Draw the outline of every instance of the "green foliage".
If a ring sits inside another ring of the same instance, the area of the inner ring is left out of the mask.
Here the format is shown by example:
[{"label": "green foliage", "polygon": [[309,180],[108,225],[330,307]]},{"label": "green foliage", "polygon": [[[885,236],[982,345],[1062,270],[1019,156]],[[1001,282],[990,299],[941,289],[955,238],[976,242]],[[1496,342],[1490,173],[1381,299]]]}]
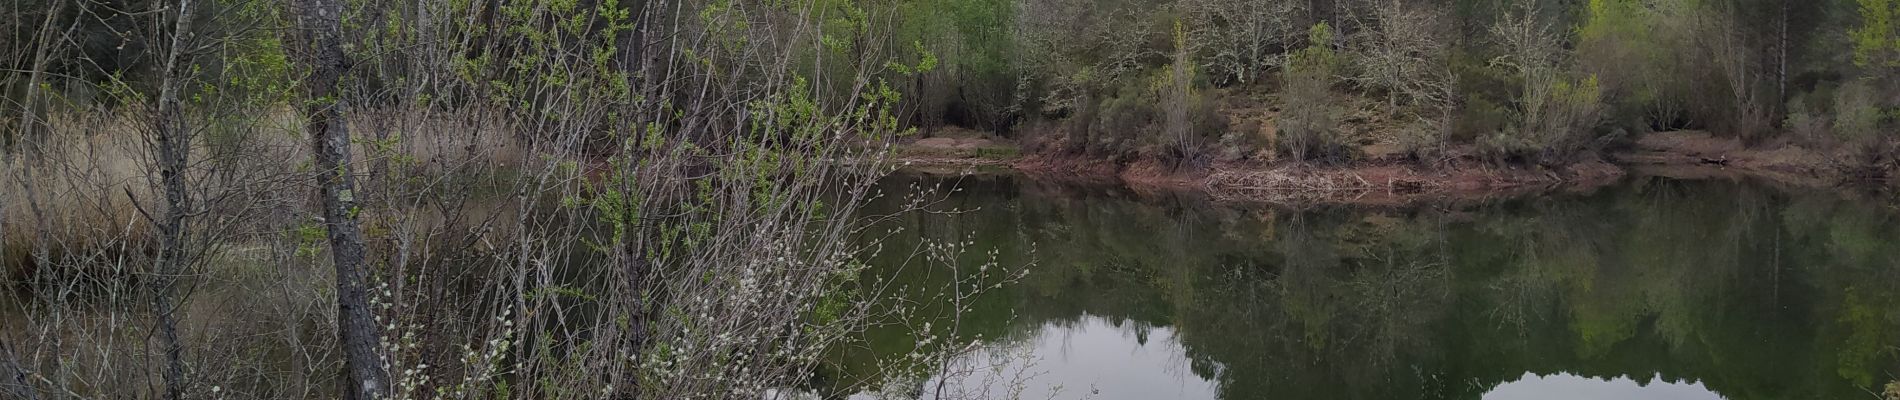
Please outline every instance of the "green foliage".
[{"label": "green foliage", "polygon": [[1847,287],[1841,303],[1841,315],[1838,322],[1845,326],[1848,334],[1838,354],[1837,374],[1850,379],[1857,385],[1872,386],[1876,383],[1875,376],[1868,372],[1873,369],[1880,360],[1888,358],[1900,350],[1892,344],[1897,340],[1895,331],[1889,328],[1896,322],[1890,310],[1882,310],[1878,305],[1895,303],[1894,294],[1889,292],[1875,294],[1859,287]]},{"label": "green foliage", "polygon": [[[229,45],[221,48],[226,54],[219,58],[217,74],[221,81],[204,84],[197,98],[218,98],[248,108],[261,110],[289,102],[294,93],[295,81],[280,35],[264,31],[246,31],[239,33]],[[273,5],[244,1],[226,0],[219,2],[221,6],[234,8],[231,19],[266,25],[281,19],[280,8]]]},{"label": "green foliage", "polygon": [[1011,28],[1015,19],[1016,0],[937,1],[907,0],[891,5],[898,21],[889,38],[866,38],[911,46],[912,51],[899,57],[906,63],[921,68],[895,68],[900,75],[908,75],[905,90],[912,95],[906,99],[905,107],[917,113],[918,124],[927,127],[948,124],[995,130],[1005,129],[1013,122],[1018,49],[1013,45]]},{"label": "green foliage", "polygon": [[1814,95],[1805,93],[1797,95],[1789,101],[1787,108],[1787,116],[1781,125],[1797,140],[1812,144],[1821,142],[1827,138],[1831,116],[1826,113],[1830,108],[1823,106],[1816,106],[1811,99]]},{"label": "green foliage", "polygon": [[1853,59],[1856,64],[1863,67],[1878,68],[1893,68],[1900,67],[1900,21],[1895,20],[1900,17],[1900,1],[1890,0],[1857,0],[1860,24],[1848,32],[1853,45]]},{"label": "green foliage", "polygon": [[1890,121],[1895,117],[1894,112],[1884,107],[1875,83],[1870,80],[1863,79],[1846,83],[1836,91],[1833,108],[1832,130],[1837,141],[1850,150],[1849,158],[1842,160],[1850,167],[1863,168],[1875,168],[1896,155],[1892,142],[1896,135],[1892,134]]},{"label": "green foliage", "polygon": [[1587,7],[1587,21],[1578,29],[1581,40],[1587,42],[1609,40],[1618,36],[1633,35],[1640,37],[1649,33],[1644,31],[1646,19],[1644,13],[1644,5],[1638,0],[1589,0]]},{"label": "green foliage", "polygon": [[1845,84],[1837,90],[1833,105],[1834,112],[1833,130],[1839,139],[1850,142],[1862,141],[1874,138],[1880,132],[1881,125],[1885,117],[1879,103],[1878,95],[1872,83],[1864,80],[1857,80]]},{"label": "green foliage", "polygon": [[[478,51],[454,53],[449,62],[463,87],[471,88],[478,98],[509,112],[512,119],[543,126],[578,125],[594,121],[573,121],[577,118],[605,119],[610,127],[617,121],[609,111],[635,102],[632,75],[615,64],[619,38],[633,29],[630,11],[617,0],[605,0],[588,4],[575,0],[534,0],[501,3],[495,12],[500,30],[489,46],[477,46]],[[482,25],[464,25],[457,28],[481,32],[490,30]],[[481,21],[457,19],[456,24],[477,24]],[[415,89],[423,93],[440,89],[433,86]],[[589,142],[603,141],[601,137],[592,137]]]},{"label": "green foliage", "polygon": [[1453,73],[1460,84],[1461,91],[1457,94],[1459,107],[1454,117],[1450,140],[1462,143],[1473,143],[1478,138],[1490,135],[1506,128],[1511,122],[1511,111],[1507,106],[1516,96],[1522,86],[1522,77],[1501,68],[1496,68],[1478,54],[1462,53],[1452,59]]},{"label": "green foliage", "polygon": [[1682,113],[1684,99],[1694,97],[1688,92],[1693,82],[1705,82],[1709,79],[1689,79],[1694,75],[1687,66],[1683,53],[1688,45],[1683,36],[1701,34],[1693,31],[1685,16],[1665,14],[1679,11],[1680,6],[1654,9],[1641,0],[1591,0],[1587,8],[1586,21],[1578,30],[1577,58],[1583,70],[1598,76],[1614,114],[1624,118],[1620,123],[1632,128],[1649,124],[1651,120],[1671,120]]},{"label": "green foliage", "polygon": [[295,256],[315,259],[325,247],[326,231],[320,223],[306,222],[295,227],[291,232],[297,246],[295,252]]},{"label": "green foliage", "polygon": [[[1104,93],[1079,106],[1078,113],[1069,117],[1063,125],[1060,148],[1066,151],[1083,153],[1119,161],[1126,161],[1135,156],[1150,156],[1169,161],[1187,161],[1202,156],[1204,145],[1212,142],[1226,132],[1228,123],[1217,109],[1217,98],[1209,91],[1189,89],[1182,93],[1172,69],[1150,70],[1151,75],[1119,80],[1103,89]],[[1189,81],[1186,86],[1200,85],[1199,81]]]},{"label": "green foliage", "polygon": [[1283,99],[1284,107],[1277,126],[1279,133],[1277,147],[1285,154],[1297,160],[1334,156],[1343,149],[1344,144],[1335,129],[1336,122],[1334,114],[1337,102],[1331,88],[1336,79],[1339,61],[1332,48],[1333,33],[1330,26],[1322,22],[1310,28],[1307,47],[1291,55],[1283,80],[1287,89]]},{"label": "green foliage", "polygon": [[1162,115],[1153,92],[1140,85],[1134,84],[1125,84],[1112,96],[1102,100],[1098,114],[1098,120],[1090,126],[1091,132],[1082,136],[1086,150],[1093,154],[1119,155],[1126,154],[1137,145],[1136,141],[1142,132],[1153,132]]},{"label": "green foliage", "polygon": [[1602,106],[1602,91],[1596,77],[1593,75],[1573,80],[1549,76],[1531,77],[1526,80],[1526,92],[1518,105],[1512,126],[1480,141],[1480,146],[1494,157],[1510,159],[1526,159],[1549,162],[1563,162],[1579,153],[1601,143],[1594,131],[1600,121]]},{"label": "green foliage", "polygon": [[920,41],[914,41],[911,46],[920,58],[915,65],[900,63],[895,61],[889,62],[886,66],[902,75],[908,76],[930,72],[936,69],[939,61],[935,54],[923,46]]},{"label": "green foliage", "polygon": [[[1493,159],[1555,163],[1569,162],[1580,153],[1597,148],[1610,138],[1596,134],[1603,117],[1603,90],[1597,75],[1574,72],[1576,65],[1561,47],[1568,36],[1554,30],[1530,10],[1521,10],[1492,27],[1492,36],[1500,45],[1500,56],[1489,61],[1485,67],[1509,76],[1509,80],[1519,84],[1504,108],[1510,111],[1509,121],[1503,129],[1481,136],[1476,143],[1481,151]],[[1608,3],[1601,1],[1591,4],[1600,12],[1609,12]]]},{"label": "green foliage", "polygon": [[1206,144],[1221,136],[1225,123],[1217,120],[1222,118],[1213,111],[1212,100],[1208,99],[1204,88],[1199,87],[1204,79],[1200,68],[1191,55],[1188,35],[1181,22],[1177,21],[1174,28],[1174,49],[1173,62],[1159,70],[1151,80],[1150,87],[1163,112],[1161,135],[1154,140],[1160,157],[1180,163],[1200,163],[1204,154]]}]

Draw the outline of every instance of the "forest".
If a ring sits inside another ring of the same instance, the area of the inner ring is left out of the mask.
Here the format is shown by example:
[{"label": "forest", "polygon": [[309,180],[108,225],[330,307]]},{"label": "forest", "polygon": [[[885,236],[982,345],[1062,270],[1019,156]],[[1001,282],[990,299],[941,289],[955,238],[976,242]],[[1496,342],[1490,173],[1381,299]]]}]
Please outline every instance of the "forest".
[{"label": "forest", "polygon": [[[849,96],[854,76],[885,83],[894,94],[891,112],[900,125],[931,133],[947,127],[975,130],[1021,142],[1031,152],[1111,159],[1150,158],[1195,167],[1218,161],[1316,160],[1343,161],[1392,155],[1423,161],[1464,154],[1492,162],[1559,164],[1596,156],[1651,132],[1698,130],[1752,144],[1792,144],[1843,157],[1856,168],[1892,165],[1900,59],[1900,3],[1886,0],[1771,1],[1721,0],[1459,0],[1452,1],[1270,0],[984,0],[980,1],[845,1],[809,3],[814,38],[789,71],[811,80],[826,97]],[[8,99],[32,111],[47,107],[38,91],[52,91],[67,102],[97,106],[117,105],[111,90],[156,90],[162,43],[151,42],[153,23],[128,12],[149,6],[134,0],[105,15],[82,4],[22,0],[8,23]],[[395,67],[418,63],[408,43],[428,43],[442,67],[465,72],[487,70],[522,53],[480,52],[480,42],[446,44],[433,29],[490,41],[506,35],[504,2],[450,6],[438,13],[474,19],[425,21],[430,7],[373,3],[348,5],[361,18],[344,22],[357,59],[403,58],[404,63],[378,62],[364,84],[384,90],[420,71]],[[255,97],[250,103],[281,102],[289,72],[279,48],[277,6],[242,3],[207,18],[202,30],[222,33],[217,67],[252,82],[219,82],[224,93]],[[581,14],[569,38],[605,36],[610,43],[577,44],[605,52],[621,73],[635,71],[628,59],[649,27],[638,23],[648,5],[579,1],[550,10]],[[526,90],[477,74],[455,78],[509,92]],[[453,103],[470,100],[455,93],[414,93],[409,96]],[[721,15],[727,3],[693,5],[702,17]],[[832,56],[871,62],[822,62],[820,51]],[[602,11],[630,13],[618,22]]]},{"label": "forest", "polygon": [[[1672,134],[1695,132],[1840,181],[1884,185],[1900,159],[1900,0],[10,0],[0,7],[0,398],[842,398],[881,382],[935,382],[935,398],[947,398],[942,379],[984,339],[941,332],[1028,276],[1034,260],[1000,259],[948,223],[911,227],[890,222],[948,212],[933,208],[962,189],[882,184],[925,139],[974,137],[1009,145],[993,154],[1194,174],[1239,166],[1327,168],[1368,164],[1540,171],[1625,162],[1618,154]],[[1856,333],[1853,345],[1855,386],[1880,385],[1874,371],[1895,355],[1892,312],[1864,305],[1840,320]],[[837,360],[842,349],[867,346],[866,333],[905,336],[872,366]],[[955,271],[955,277],[911,285],[879,275],[893,263]],[[1801,237],[1878,250],[1885,239],[1806,226]],[[1816,291],[1838,305],[1889,304],[1893,291]],[[1896,261],[1872,249],[1839,255],[1870,271]],[[1701,164],[1728,165],[1729,158],[1696,153]],[[885,242],[908,229],[930,237]],[[868,376],[834,377],[841,363]]]},{"label": "forest", "polygon": [[1543,1],[1463,0],[1451,1],[1293,1],[1187,0],[1170,2],[1055,0],[899,4],[906,17],[895,39],[942,66],[911,79],[904,117],[925,129],[956,126],[1003,133],[1024,142],[1027,151],[1115,159],[1160,159],[1171,165],[1205,166],[1208,162],[1294,160],[1339,162],[1391,156],[1428,163],[1454,156],[1504,163],[1559,165],[1605,154],[1651,132],[1700,130],[1751,145],[1790,144],[1845,158],[1840,165],[1875,172],[1891,169],[1895,107],[1895,2],[1878,0],[1824,1],[1635,0]]}]

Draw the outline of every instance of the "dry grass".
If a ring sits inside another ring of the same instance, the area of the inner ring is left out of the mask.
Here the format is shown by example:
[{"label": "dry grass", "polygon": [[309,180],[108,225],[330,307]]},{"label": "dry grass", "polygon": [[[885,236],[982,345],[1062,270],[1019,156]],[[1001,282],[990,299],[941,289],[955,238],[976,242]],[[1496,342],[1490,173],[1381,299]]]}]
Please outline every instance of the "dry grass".
[{"label": "dry grass", "polygon": [[[0,327],[0,342],[21,345],[29,351],[14,355],[21,366],[51,380],[34,382],[35,387],[64,390],[74,397],[108,394],[155,395],[149,382],[124,377],[155,376],[163,357],[150,330],[154,323],[143,272],[151,265],[156,232],[148,217],[164,214],[147,130],[139,114],[55,114],[44,146],[0,162]],[[277,110],[200,126],[193,141],[192,165],[186,174],[198,211],[187,221],[190,245],[203,250],[180,281],[181,330],[196,382],[189,397],[213,398],[213,386],[234,398],[332,398],[337,361],[330,331],[334,283],[308,233],[313,198],[308,144],[294,111]],[[469,180],[450,176],[504,176],[527,157],[508,124],[480,111],[438,112],[424,110],[381,114],[364,111],[350,122],[359,139],[353,154],[365,194],[365,224],[378,251],[389,251],[395,236],[415,237],[417,265],[461,267],[472,259],[426,254],[464,250],[471,243],[506,242],[513,226],[492,221],[516,219],[512,196],[489,196],[468,187]],[[449,217],[431,201],[454,205],[458,209]],[[500,258],[479,257],[473,261],[497,262]]]},{"label": "dry grass", "polygon": [[[43,145],[12,156],[0,168],[0,281],[20,279],[42,263],[60,265],[62,269],[87,268],[85,259],[100,259],[102,254],[141,253],[148,250],[153,228],[144,213],[156,216],[163,212],[146,129],[138,115],[87,113],[55,114],[49,122],[51,133]],[[308,198],[309,154],[298,116],[288,110],[278,110],[200,130],[193,144],[193,172],[189,175],[194,197],[221,209],[211,215],[271,215],[271,219],[246,219],[250,223],[229,226],[237,236],[256,237],[296,215]],[[414,112],[364,115],[351,122],[361,137],[353,153],[359,174],[370,174],[373,166],[400,169],[395,176],[436,177],[472,172],[490,173],[519,163],[526,152],[517,145],[506,124],[478,111],[450,113]],[[443,179],[418,179],[417,185],[446,185]],[[53,262],[33,262],[35,254],[43,254]]]},{"label": "dry grass", "polygon": [[[151,228],[137,212],[140,207],[150,208],[151,191],[142,162],[144,155],[136,135],[126,134],[136,130],[122,120],[87,116],[61,116],[52,121],[53,137],[45,146],[14,156],[2,168],[0,179],[0,272],[19,273],[30,265],[30,258],[36,251],[51,254],[70,253],[76,248],[138,248]],[[135,202],[127,193],[140,198]]]},{"label": "dry grass", "polygon": [[351,125],[358,142],[352,156],[359,166],[388,165],[393,168],[408,168],[407,172],[425,176],[439,176],[494,167],[506,168],[520,165],[528,151],[520,145],[515,134],[518,130],[499,116],[508,114],[480,109],[465,109],[456,111],[410,110],[391,112],[363,112],[352,118]]}]

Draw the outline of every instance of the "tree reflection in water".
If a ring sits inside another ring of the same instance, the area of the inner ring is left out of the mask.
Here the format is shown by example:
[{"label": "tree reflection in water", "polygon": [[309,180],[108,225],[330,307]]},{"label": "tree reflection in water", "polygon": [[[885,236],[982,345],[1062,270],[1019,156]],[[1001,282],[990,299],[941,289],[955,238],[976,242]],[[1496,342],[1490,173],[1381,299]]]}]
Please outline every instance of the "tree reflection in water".
[{"label": "tree reflection in water", "polygon": [[[1139,193],[1117,188],[1045,184],[1003,176],[956,178],[961,190],[938,206],[967,213],[912,215],[890,223],[905,229],[886,246],[900,248],[921,238],[974,240],[975,252],[993,251],[1003,265],[1034,264],[1026,280],[981,297],[956,339],[1026,350],[1045,370],[1072,397],[1141,398],[1140,393],[1093,392],[1090,384],[1133,368],[1186,370],[1178,385],[1212,382],[1213,393],[1180,392],[1185,398],[1426,399],[1479,398],[1488,393],[1565,392],[1563,379],[1656,384],[1690,383],[1731,400],[1795,398],[1866,398],[1900,372],[1894,356],[1900,325],[1900,222],[1889,205],[1832,194],[1778,189],[1751,183],[1640,178],[1596,193],[1457,207],[1425,206],[1401,209],[1304,208],[1216,205],[1189,194]],[[852,394],[879,385],[850,379],[877,367],[880,355],[910,348],[915,333],[893,328],[869,333],[863,346],[839,350],[823,372],[837,385],[820,391]],[[898,267],[901,257],[868,259],[888,279],[918,287],[943,287],[946,271]],[[1103,328],[1121,330],[1122,348],[1081,339],[1046,345],[1050,338],[1093,337]],[[899,175],[891,184],[953,184],[944,178]],[[1159,352],[1182,361],[1174,365],[1134,355]]]}]

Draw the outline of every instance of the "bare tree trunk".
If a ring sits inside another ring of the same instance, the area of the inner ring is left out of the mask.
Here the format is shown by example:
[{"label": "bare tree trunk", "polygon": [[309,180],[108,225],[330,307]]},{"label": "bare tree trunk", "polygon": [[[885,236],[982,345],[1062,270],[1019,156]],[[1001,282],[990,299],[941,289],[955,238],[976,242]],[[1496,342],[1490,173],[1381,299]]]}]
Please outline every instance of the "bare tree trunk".
[{"label": "bare tree trunk", "polygon": [[[56,1],[43,20],[37,38],[37,46],[24,95],[25,106],[21,122],[23,135],[14,141],[36,140],[45,134],[45,104],[39,92],[44,83],[45,76],[44,72],[51,57],[50,49],[56,46],[57,40],[52,37],[54,22],[67,4],[63,1]],[[23,136],[34,136],[29,138]]]},{"label": "bare tree trunk", "polygon": [[1777,84],[1777,95],[1774,109],[1779,110],[1774,116],[1780,117],[1787,114],[1786,105],[1788,98],[1787,89],[1790,39],[1789,34],[1789,13],[1790,9],[1789,0],[1782,0],[1781,5],[1779,19],[1777,39],[1777,70],[1776,74]]},{"label": "bare tree trunk", "polygon": [[[50,50],[58,41],[52,37],[52,22],[65,6],[64,1],[56,3],[44,20],[37,41],[36,56],[25,93],[25,105],[22,110],[20,130],[14,139],[18,157],[8,159],[18,168],[22,195],[34,220],[35,243],[31,246],[30,262],[34,265],[31,279],[38,285],[49,285],[52,279],[53,263],[51,253],[52,239],[47,210],[42,202],[41,181],[36,175],[37,169],[45,164],[45,144],[48,134],[42,132],[47,129],[43,113],[39,108],[41,95],[39,91],[44,78],[43,72],[50,57]],[[55,336],[50,346],[57,350],[61,346],[60,338]],[[66,384],[66,374],[61,374],[57,383],[62,386]]]},{"label": "bare tree trunk", "polygon": [[1181,23],[1177,22],[1175,28],[1173,63],[1169,79],[1169,100],[1166,109],[1165,121],[1168,132],[1173,138],[1175,149],[1179,158],[1177,167],[1194,162],[1199,150],[1199,143],[1195,139],[1192,124],[1188,121],[1189,103],[1192,99],[1192,64],[1187,35]]},{"label": "bare tree trunk", "polygon": [[27,377],[29,372],[20,364],[18,355],[13,351],[11,345],[4,340],[0,340],[0,394],[8,398],[14,398],[28,400],[37,400],[37,394]]},{"label": "bare tree trunk", "polygon": [[364,400],[386,397],[388,393],[387,375],[379,356],[380,337],[369,304],[368,275],[364,265],[365,245],[356,217],[354,181],[350,163],[350,136],[344,117],[344,104],[339,97],[338,83],[349,66],[341,45],[341,14],[345,8],[339,0],[289,0],[300,50],[295,52],[310,72],[304,81],[307,129],[312,139],[317,184],[321,197],[322,216],[331,248],[336,271],[338,304],[338,334],[345,356],[346,375],[342,392],[345,399]]},{"label": "bare tree trunk", "polygon": [[[20,169],[22,191],[31,212],[35,219],[35,231],[38,242],[32,246],[32,259],[39,271],[51,271],[52,258],[50,250],[53,242],[46,211],[43,207],[37,186],[42,183],[36,175],[36,168],[46,165],[46,145],[51,135],[47,119],[48,108],[42,88],[45,84],[46,70],[51,59],[60,56],[49,49],[59,48],[58,44],[70,38],[80,25],[81,18],[75,18],[59,36],[54,36],[53,23],[67,6],[68,1],[55,1],[45,18],[36,38],[36,52],[26,90],[19,129],[10,148],[0,148],[0,152],[16,152],[0,159],[14,164]],[[35,273],[39,278],[51,275]],[[15,154],[25,159],[14,158]]]},{"label": "bare tree trunk", "polygon": [[[34,40],[35,48],[32,70],[28,72],[28,82],[24,90],[23,106],[20,110],[20,118],[16,131],[9,135],[4,147],[0,147],[0,160],[10,167],[18,163],[22,196],[34,217],[37,243],[33,244],[30,258],[39,270],[50,270],[45,266],[49,261],[50,232],[46,225],[46,217],[39,203],[37,183],[32,166],[39,163],[27,161],[37,158],[31,156],[40,150],[41,134],[44,124],[44,116],[38,100],[43,77],[41,71],[45,68],[50,55],[49,49],[56,45],[51,32],[55,18],[63,9],[65,2],[61,1],[55,3],[45,16]],[[21,156],[19,161],[15,161],[12,155],[17,152]]]},{"label": "bare tree trunk", "polygon": [[183,247],[185,240],[184,221],[192,206],[186,187],[185,174],[189,160],[190,134],[184,123],[179,97],[184,78],[179,63],[189,38],[192,34],[193,5],[191,0],[178,0],[171,40],[161,72],[161,83],[155,125],[157,159],[166,205],[162,221],[158,221],[160,248],[155,263],[154,306],[167,366],[164,375],[167,399],[182,399],[187,385],[185,379],[181,345],[176,328],[176,308],[171,298],[173,283],[186,263]]}]

